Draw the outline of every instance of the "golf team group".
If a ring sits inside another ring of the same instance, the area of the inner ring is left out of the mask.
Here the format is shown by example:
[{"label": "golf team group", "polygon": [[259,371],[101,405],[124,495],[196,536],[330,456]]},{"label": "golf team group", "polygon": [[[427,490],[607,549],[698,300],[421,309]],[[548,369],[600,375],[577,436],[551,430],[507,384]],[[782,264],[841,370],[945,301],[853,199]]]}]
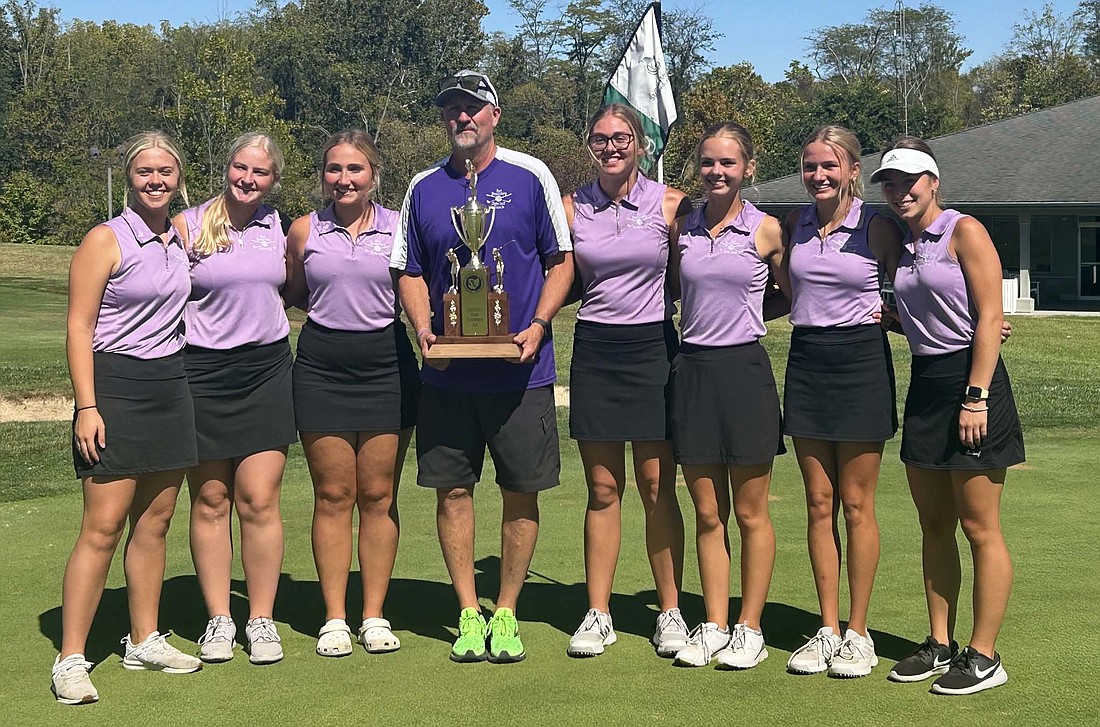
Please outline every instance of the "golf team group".
[{"label": "golf team group", "polygon": [[[269,136],[248,132],[230,143],[221,195],[170,217],[173,199],[187,201],[183,157],[162,132],[138,133],[124,147],[128,199],[123,213],[87,233],[71,263],[66,352],[74,390],[73,462],[83,488],[83,520],[62,581],[62,645],[52,671],[52,692],[65,705],[98,701],[84,652],[113,556],[129,522],[124,549],[130,629],[123,642],[125,669],[186,673],[233,658],[238,629],[230,615],[233,509],[250,610],[242,639],[250,662],[267,665],[284,657],[273,613],[284,550],[279,491],[289,445],[301,439],[314,489],[312,548],[325,610],[315,653],[330,657],[396,651],[401,643],[383,609],[399,541],[398,482],[415,425],[417,484],[437,490],[437,534],[459,607],[452,661],[516,662],[526,658],[516,609],[540,529],[538,493],[560,483],[551,321],[562,305],[579,299],[570,369],[570,436],[576,440],[588,488],[583,541],[588,607],[566,649],[572,657],[596,657],[617,640],[609,605],[620,546],[620,503],[628,486],[627,451],[645,514],[645,542],[660,607],[652,640],[657,654],[683,666],[749,669],[769,657],[761,622],[777,551],[767,503],[773,461],[789,436],[805,483],[808,545],[822,625],[786,662],[790,673],[864,677],[879,663],[866,620],[880,549],[874,497],[885,443],[899,430],[887,327],[905,334],[913,354],[901,449],[922,532],[922,562],[929,636],[888,674],[896,682],[933,681],[934,694],[971,694],[1008,681],[995,647],[1013,577],[998,515],[1007,468],[1025,459],[1020,424],[1000,352],[1003,323],[998,253],[980,222],[944,206],[935,154],[920,138],[897,138],[871,176],[902,225],[862,204],[861,142],[842,126],[821,126],[805,141],[798,164],[810,203],[780,222],[740,196],[756,165],[751,134],[734,121],[711,126],[695,148],[703,205],[640,173],[647,143],[638,115],[626,105],[605,105],[591,119],[584,139],[597,177],[565,198],[544,163],[493,141],[502,108],[488,76],[464,70],[441,81],[436,99],[452,154],[413,177],[399,213],[373,202],[381,171],[379,151],[363,130],[334,133],[321,150],[320,184],[327,206],[291,222],[263,201],[280,183],[284,156]],[[518,360],[428,358],[444,328],[441,300],[452,284],[452,263],[470,261],[451,214],[468,199],[476,173],[478,201],[495,211],[482,258],[497,253],[496,284],[506,289]],[[190,497],[190,550],[209,620],[196,656],[169,645],[157,624],[169,525],[185,476]],[[488,447],[503,500],[499,592],[487,621],[475,592],[473,499]],[[704,619],[691,629],[678,607],[684,561],[684,520],[675,495],[678,465],[693,501]],[[960,524],[974,556],[973,630],[963,648],[954,640],[961,578],[956,531]],[[782,406],[762,338],[766,320],[788,314],[793,325]],[[353,550],[357,551],[363,589],[361,622],[349,626],[346,600]],[[730,615],[730,512],[740,541],[740,612]],[[841,513],[846,532],[849,611],[840,625]],[[286,307],[308,311],[292,358]]]}]

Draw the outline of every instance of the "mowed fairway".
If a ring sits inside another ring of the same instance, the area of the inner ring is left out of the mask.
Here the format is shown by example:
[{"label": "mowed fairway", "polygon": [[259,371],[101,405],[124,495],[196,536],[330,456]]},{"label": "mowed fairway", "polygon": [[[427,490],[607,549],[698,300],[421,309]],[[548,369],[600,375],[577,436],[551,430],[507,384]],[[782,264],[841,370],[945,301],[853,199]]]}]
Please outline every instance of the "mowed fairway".
[{"label": "mowed fairway", "polygon": [[[920,571],[919,529],[897,454],[898,440],[888,443],[877,501],[883,552],[869,619],[881,662],[870,677],[847,681],[785,674],[785,660],[820,624],[806,549],[802,485],[792,454],[777,459],[771,500],[779,551],[764,626],[771,657],[756,669],[739,673],[677,668],[655,656],[648,642],[657,611],[644,550],[641,506],[631,491],[624,500],[624,540],[612,606],[619,641],[598,659],[574,660],[565,655],[567,640],[586,610],[581,530],[586,494],[575,444],[567,438],[567,409],[559,409],[563,459],[562,486],[543,495],[541,536],[519,611],[528,660],[515,666],[455,665],[446,659],[458,612],[435,537],[434,495],[415,486],[415,462],[410,456],[400,496],[402,540],[386,611],[404,645],[396,654],[325,659],[312,653],[323,614],[310,548],[311,487],[300,446],[293,446],[284,486],[286,557],[276,614],[287,658],[277,666],[253,667],[239,649],[235,660],[183,677],[123,670],[119,641],[128,629],[121,551],[116,559],[87,649],[101,703],[79,708],[57,705],[49,691],[49,669],[60,643],[60,585],[65,562],[79,526],[82,499],[69,462],[67,421],[0,423],[0,725],[137,725],[428,724],[536,725],[551,724],[1061,725],[1097,723],[1100,680],[1092,663],[1100,630],[1100,510],[1096,454],[1100,444],[1100,318],[1015,318],[1015,334],[1004,352],[1025,425],[1028,463],[1010,473],[1004,496],[1004,526],[1017,573],[1006,623],[998,646],[1011,679],[1007,686],[968,698],[933,697],[926,684],[896,685],[885,678],[894,661],[908,654],[928,632]],[[71,249],[0,246],[0,400],[36,398],[68,393],[64,361],[64,270]],[[161,623],[177,646],[193,651],[207,621],[187,548],[187,497],[182,496],[171,533]],[[488,609],[496,589],[500,499],[490,467],[477,494],[479,590]],[[689,540],[682,607],[690,624],[702,618],[690,498],[679,490]],[[779,374],[785,361],[789,325],[775,322],[766,341]],[[241,626],[248,614],[240,565],[235,570],[233,614]],[[900,392],[907,384],[908,355],[900,337],[893,340]],[[970,629],[970,602],[965,596],[957,634],[964,641]],[[556,324],[559,346],[571,339],[569,310]],[[965,595],[970,588],[968,551],[960,535]],[[357,574],[353,574],[349,615],[359,611]],[[559,370],[567,369],[567,347],[559,349]]]}]

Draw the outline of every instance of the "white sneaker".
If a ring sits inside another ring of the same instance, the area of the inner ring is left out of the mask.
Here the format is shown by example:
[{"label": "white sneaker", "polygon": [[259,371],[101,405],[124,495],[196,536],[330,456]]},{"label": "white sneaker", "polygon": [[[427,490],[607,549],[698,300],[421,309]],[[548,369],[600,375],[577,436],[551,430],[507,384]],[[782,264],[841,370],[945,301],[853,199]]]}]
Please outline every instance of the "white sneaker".
[{"label": "white sneaker", "polygon": [[58,655],[52,668],[51,683],[51,689],[59,703],[70,705],[85,704],[98,702],[99,696],[89,677],[89,671],[94,665],[84,659],[84,654],[73,654],[63,660]]},{"label": "white sneaker", "polygon": [[167,643],[164,636],[155,630],[141,643],[134,645],[129,634],[120,642],[124,645],[125,653],[122,663],[125,668],[131,670],[148,670],[174,674],[191,673],[202,669],[202,663],[198,658],[184,653]]},{"label": "white sneaker", "polygon": [[801,674],[814,674],[824,672],[828,669],[829,664],[840,645],[842,639],[829,627],[822,627],[807,643],[792,653],[787,663],[788,671]]},{"label": "white sneaker", "polygon": [[273,620],[265,617],[258,617],[248,621],[245,630],[249,660],[252,664],[271,664],[282,660],[284,656],[280,638]]},{"label": "white sneaker", "polygon": [[678,608],[673,608],[658,615],[656,629],[652,641],[658,655],[664,658],[671,658],[677,655],[678,651],[687,645],[689,637],[689,630]]},{"label": "white sneaker", "polygon": [[732,633],[729,645],[717,653],[718,669],[748,669],[755,666],[768,657],[762,632],[756,631],[743,624],[737,624],[732,627]]},{"label": "white sneaker", "polygon": [[731,635],[729,629],[720,629],[715,622],[705,622],[700,624],[691,633],[686,645],[675,654],[675,664],[681,666],[701,667],[709,664],[718,652],[725,648],[730,643]]},{"label": "white sneaker", "polygon": [[229,661],[233,656],[233,651],[236,635],[236,629],[235,624],[229,616],[219,615],[209,620],[204,633],[198,641],[200,648],[199,658],[205,663],[219,663]]},{"label": "white sneaker", "polygon": [[574,657],[592,657],[603,653],[605,647],[615,643],[617,639],[610,614],[594,609],[590,609],[570,640],[567,650],[568,655]]},{"label": "white sneaker", "polygon": [[398,650],[401,645],[399,638],[392,631],[391,623],[386,619],[379,617],[371,617],[363,621],[358,633],[358,639],[368,653],[388,653]]},{"label": "white sneaker", "polygon": [[828,671],[829,676],[848,678],[867,676],[878,663],[873,641],[869,636],[863,636],[851,629],[847,629],[843,640],[840,644],[830,663]]}]

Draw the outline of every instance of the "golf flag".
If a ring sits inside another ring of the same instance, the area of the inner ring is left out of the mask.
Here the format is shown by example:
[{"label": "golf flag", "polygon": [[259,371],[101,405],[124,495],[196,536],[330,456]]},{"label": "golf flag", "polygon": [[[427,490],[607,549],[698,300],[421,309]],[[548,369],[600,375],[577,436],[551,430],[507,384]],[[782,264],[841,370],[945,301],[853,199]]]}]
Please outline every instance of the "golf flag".
[{"label": "golf flag", "polygon": [[650,162],[644,165],[643,171],[648,174],[661,155],[666,144],[670,128],[677,119],[677,113],[663,53],[659,29],[660,2],[653,2],[647,8],[606,87],[602,104],[622,103],[631,107],[639,114],[647,137],[644,142],[650,156]]}]

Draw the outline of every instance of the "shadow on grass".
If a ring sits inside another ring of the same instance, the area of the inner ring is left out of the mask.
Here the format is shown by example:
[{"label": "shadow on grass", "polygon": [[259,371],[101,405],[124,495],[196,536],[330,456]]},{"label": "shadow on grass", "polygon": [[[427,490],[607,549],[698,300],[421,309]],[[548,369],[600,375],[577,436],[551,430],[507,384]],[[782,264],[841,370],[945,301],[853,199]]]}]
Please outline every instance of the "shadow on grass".
[{"label": "shadow on grass", "polygon": [[[455,639],[450,629],[457,623],[458,606],[451,583],[399,578],[391,581],[385,607],[396,628],[447,643]],[[530,571],[521,596],[519,608],[522,621],[544,623],[566,635],[571,635],[588,609],[585,583],[566,584],[536,571]],[[163,630],[170,630],[195,643],[205,630],[207,614],[195,575],[168,578],[163,587],[159,622]],[[325,620],[324,604],[317,580],[297,580],[283,572],[273,617],[300,634],[315,637]],[[95,664],[121,652],[120,640],[129,632],[129,618],[125,588],[105,589],[86,645],[86,657]],[[819,615],[787,604],[768,602],[763,613],[762,626],[768,645],[790,653],[805,643],[820,627]],[[647,590],[632,594],[613,593],[611,603],[616,631],[651,638],[658,612],[655,591]],[[479,597],[494,599],[499,591],[499,557],[489,556],[475,562],[475,579]],[[912,653],[918,644],[897,635],[871,630],[878,655],[897,661]],[[243,644],[243,626],[249,615],[244,581],[231,581],[231,615],[238,626],[238,641]],[[39,615],[39,628],[59,652],[61,645],[61,609],[59,605]],[[358,571],[349,574],[347,601],[348,622],[354,628],[362,608],[362,586]],[[692,593],[681,593],[680,607],[691,625],[705,613],[701,596]],[[730,615],[735,615],[740,609],[740,598],[731,598]]]}]

